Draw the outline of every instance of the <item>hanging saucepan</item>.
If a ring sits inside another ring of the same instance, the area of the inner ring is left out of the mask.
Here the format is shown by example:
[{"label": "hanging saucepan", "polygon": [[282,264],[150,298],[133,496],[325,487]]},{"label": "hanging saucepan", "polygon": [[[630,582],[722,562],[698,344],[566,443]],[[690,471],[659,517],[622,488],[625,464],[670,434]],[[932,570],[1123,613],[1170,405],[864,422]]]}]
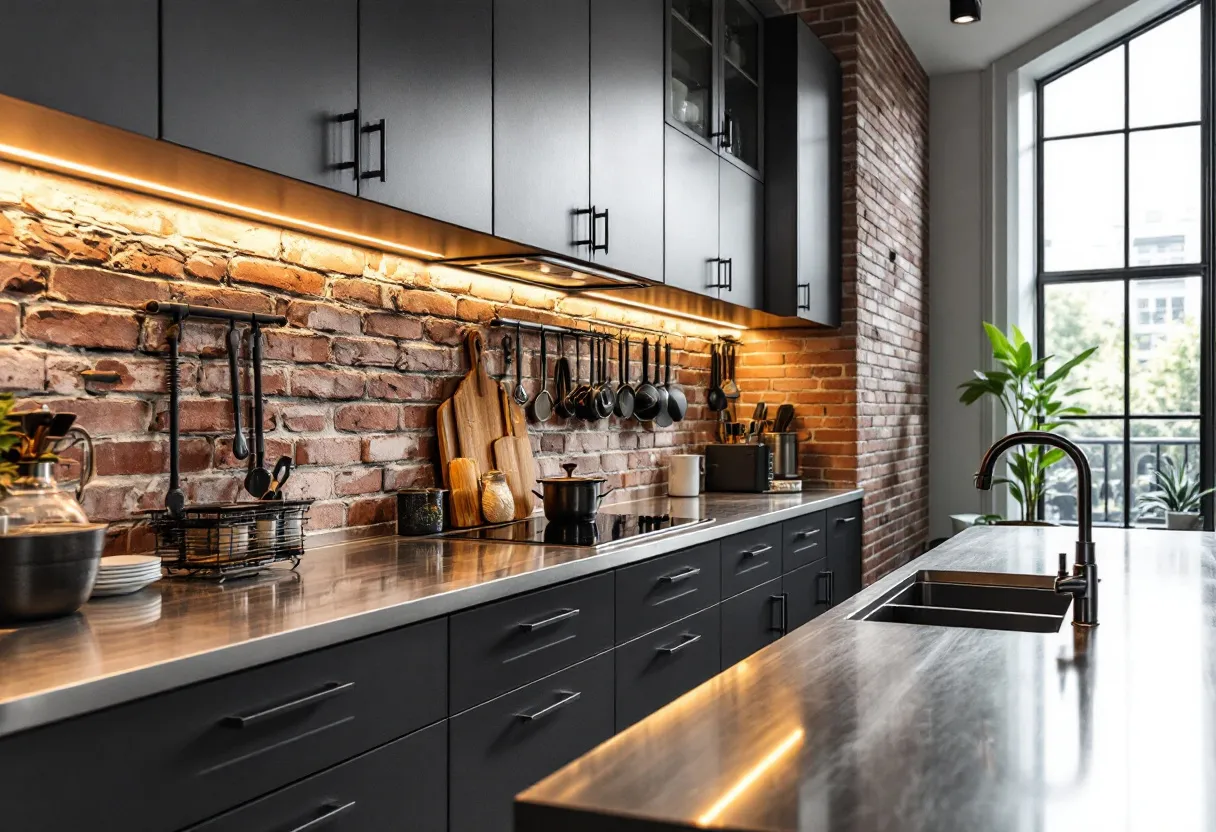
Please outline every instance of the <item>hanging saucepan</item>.
[{"label": "hanging saucepan", "polygon": [[666,345],[666,362],[665,385],[668,391],[668,410],[674,422],[679,422],[683,420],[687,413],[688,404],[686,395],[678,383],[673,383],[671,379],[671,350],[670,341]]},{"label": "hanging saucepan", "polygon": [[599,379],[595,389],[594,404],[597,415],[601,420],[612,416],[616,403],[616,395],[609,381],[607,350],[607,344],[606,339],[600,339],[598,343],[599,363]]},{"label": "hanging saucepan", "polygon": [[555,409],[558,415],[564,418],[569,418],[574,415],[573,403],[571,399],[571,392],[572,379],[569,361],[564,351],[564,336],[559,332],[559,358],[555,365],[554,385]]},{"label": "hanging saucepan", "polygon": [[630,382],[629,355],[629,338],[618,339],[619,358],[618,363],[618,371],[619,381],[616,393],[615,415],[623,420],[633,417],[635,392]]},{"label": "hanging saucepan", "polygon": [[561,466],[567,472],[565,477],[544,478],[539,481],[543,488],[543,493],[532,492],[543,500],[545,518],[552,523],[564,524],[589,522],[594,520],[598,512],[602,499],[615,489],[609,488],[602,490],[607,477],[599,476],[573,476],[576,464],[568,463]]},{"label": "hanging saucepan", "polygon": [[659,386],[662,351],[658,342],[656,342],[655,357],[655,383],[658,394],[659,408],[653,420],[655,426],[662,428],[671,427],[674,420],[669,408],[669,391],[665,383]]},{"label": "hanging saucepan", "polygon": [[[592,380],[594,369],[594,341],[592,341],[588,366],[587,382],[579,381],[571,395],[571,399],[576,417],[585,421],[593,421],[597,418],[594,408]],[[576,380],[583,377],[580,370],[581,358],[581,339],[576,334],[576,355],[575,370]]]},{"label": "hanging saucepan", "polygon": [[634,416],[640,421],[647,422],[653,420],[660,410],[660,403],[658,389],[649,380],[649,342],[647,338],[644,342],[642,357],[643,371],[643,380],[635,392],[635,401]]}]

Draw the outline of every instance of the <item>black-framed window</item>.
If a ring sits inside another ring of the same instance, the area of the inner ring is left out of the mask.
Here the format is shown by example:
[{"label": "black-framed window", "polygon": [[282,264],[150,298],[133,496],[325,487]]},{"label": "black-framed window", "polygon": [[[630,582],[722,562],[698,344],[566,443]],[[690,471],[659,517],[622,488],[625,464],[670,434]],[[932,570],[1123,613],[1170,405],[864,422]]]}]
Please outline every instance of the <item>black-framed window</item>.
[{"label": "black-framed window", "polygon": [[[1038,83],[1038,337],[1040,354],[1069,357],[1096,343],[1100,351],[1073,374],[1074,386],[1088,388],[1071,398],[1089,412],[1063,431],[1083,447],[1094,471],[1094,521],[1116,526],[1159,525],[1164,518],[1136,510],[1138,496],[1153,489],[1153,475],[1167,455],[1209,487],[1212,479],[1209,400],[1211,352],[1210,157],[1208,0],[1192,0]],[[1039,515],[1051,521],[1068,522],[1076,519],[1075,472],[1065,464],[1048,472],[1048,491]]]}]

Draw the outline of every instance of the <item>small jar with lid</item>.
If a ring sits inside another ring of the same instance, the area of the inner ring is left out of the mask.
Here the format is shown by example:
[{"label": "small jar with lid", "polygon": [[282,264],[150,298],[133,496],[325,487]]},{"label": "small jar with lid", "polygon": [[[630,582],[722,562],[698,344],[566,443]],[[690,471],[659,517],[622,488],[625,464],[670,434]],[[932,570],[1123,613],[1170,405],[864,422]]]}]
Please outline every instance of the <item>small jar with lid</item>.
[{"label": "small jar with lid", "polygon": [[514,519],[515,503],[504,473],[499,470],[491,470],[481,476],[481,490],[482,512],[485,519],[488,523],[506,523]]}]

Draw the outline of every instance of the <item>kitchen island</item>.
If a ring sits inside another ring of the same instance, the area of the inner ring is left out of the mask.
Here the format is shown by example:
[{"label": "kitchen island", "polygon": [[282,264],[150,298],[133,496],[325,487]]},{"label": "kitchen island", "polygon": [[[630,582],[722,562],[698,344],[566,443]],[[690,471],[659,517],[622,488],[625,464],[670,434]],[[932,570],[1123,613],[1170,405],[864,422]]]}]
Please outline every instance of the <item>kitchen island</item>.
[{"label": "kitchen island", "polygon": [[923,569],[1054,575],[1059,552],[1073,551],[1075,529],[973,528],[894,573],[839,607],[697,688],[519,796],[516,832],[593,832],[711,828],[752,832],[784,830],[985,830],[989,832],[1076,830],[1216,830],[1216,534],[1140,530],[1095,531],[1102,600],[1100,627],[1076,631],[1067,616],[1059,632],[1049,634],[941,627],[851,619]]}]

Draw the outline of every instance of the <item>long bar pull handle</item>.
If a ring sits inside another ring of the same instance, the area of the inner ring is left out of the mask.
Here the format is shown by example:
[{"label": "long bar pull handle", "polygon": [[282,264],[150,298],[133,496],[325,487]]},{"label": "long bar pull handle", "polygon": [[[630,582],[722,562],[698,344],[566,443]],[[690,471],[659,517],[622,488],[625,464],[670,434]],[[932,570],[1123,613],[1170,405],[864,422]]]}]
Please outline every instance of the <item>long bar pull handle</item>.
[{"label": "long bar pull handle", "polygon": [[787,635],[789,631],[788,608],[788,595],[784,593],[770,596],[770,600],[777,604],[779,609],[778,618],[778,624],[774,629],[778,631],[782,636]]},{"label": "long bar pull handle", "polygon": [[380,167],[375,170],[366,171],[359,174],[359,179],[377,179],[382,182],[386,182],[386,120],[382,118],[378,122],[362,126],[362,134],[379,133],[379,159]]},{"label": "long bar pull handle", "polygon": [[300,697],[291,701],[249,714],[243,715],[228,716],[223,719],[223,724],[233,727],[242,729],[251,727],[259,723],[318,703],[338,696],[353,689],[355,682],[330,682],[320,690]]},{"label": "long bar pull handle", "polygon": [[748,550],[743,550],[740,554],[749,559],[771,551],[773,547],[770,545],[764,544]]},{"label": "long bar pull handle", "polygon": [[676,643],[658,647],[657,652],[667,655],[673,655],[702,640],[703,636],[699,634],[684,633]]},{"label": "long bar pull handle", "polygon": [[530,713],[519,713],[515,716],[525,721],[536,721],[577,701],[581,698],[581,692],[575,691],[567,691],[563,690],[556,692],[563,697],[551,704]]},{"label": "long bar pull handle", "polygon": [[700,574],[702,570],[696,567],[688,567],[671,574],[665,575],[659,578],[659,582],[673,584],[679,583],[694,577]]},{"label": "long bar pull handle", "polygon": [[354,807],[356,803],[354,800],[347,803],[339,805],[330,805],[325,807],[326,811],[314,819],[294,828],[291,832],[311,832],[322,827]]},{"label": "long bar pull handle", "polygon": [[358,180],[360,176],[360,132],[359,109],[333,117],[334,121],[339,124],[352,123],[353,145],[353,159],[341,162],[332,165],[334,170],[352,170],[354,180]]},{"label": "long bar pull handle", "polygon": [[527,632],[534,632],[577,617],[581,611],[577,608],[568,608],[542,619],[532,622],[521,622],[518,627]]}]

